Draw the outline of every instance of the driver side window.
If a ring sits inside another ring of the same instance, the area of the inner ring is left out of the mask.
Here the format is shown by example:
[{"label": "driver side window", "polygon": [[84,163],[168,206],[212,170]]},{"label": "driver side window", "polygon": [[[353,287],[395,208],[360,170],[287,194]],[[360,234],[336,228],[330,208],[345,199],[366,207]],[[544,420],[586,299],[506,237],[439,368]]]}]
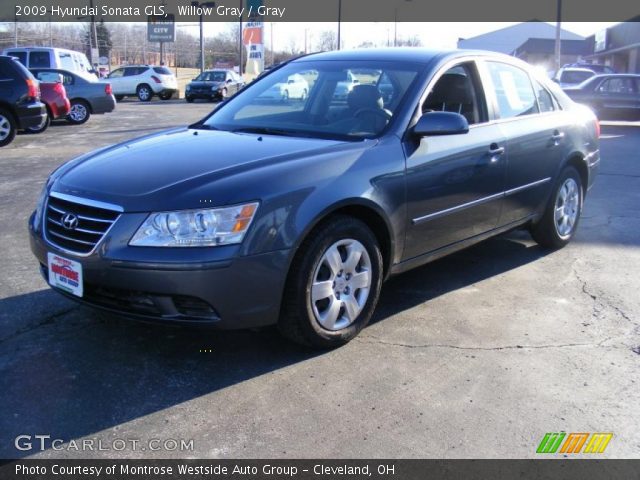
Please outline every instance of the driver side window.
[{"label": "driver side window", "polygon": [[432,111],[444,111],[458,113],[465,117],[470,125],[488,121],[485,99],[475,64],[471,62],[467,62],[448,69],[435,83],[422,106],[422,114]]}]

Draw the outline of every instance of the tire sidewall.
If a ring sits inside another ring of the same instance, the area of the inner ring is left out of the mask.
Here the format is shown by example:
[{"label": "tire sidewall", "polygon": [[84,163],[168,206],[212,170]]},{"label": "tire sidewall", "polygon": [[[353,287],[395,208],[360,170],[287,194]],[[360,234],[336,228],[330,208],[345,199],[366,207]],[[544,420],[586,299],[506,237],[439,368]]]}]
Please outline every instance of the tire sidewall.
[{"label": "tire sidewall", "polygon": [[[295,294],[303,297],[298,302],[300,309],[298,313],[305,335],[315,346],[330,347],[342,345],[353,338],[368,324],[377,303],[382,283],[382,258],[376,238],[365,224],[355,219],[346,220],[331,223],[308,245],[301,262],[300,274],[296,284],[301,287],[296,288]],[[310,300],[310,293],[314,275],[317,266],[327,249],[336,242],[347,238],[359,241],[366,249],[370,257],[372,268],[372,281],[368,298],[363,309],[352,324],[338,331],[331,331],[324,328],[316,320]]]}]

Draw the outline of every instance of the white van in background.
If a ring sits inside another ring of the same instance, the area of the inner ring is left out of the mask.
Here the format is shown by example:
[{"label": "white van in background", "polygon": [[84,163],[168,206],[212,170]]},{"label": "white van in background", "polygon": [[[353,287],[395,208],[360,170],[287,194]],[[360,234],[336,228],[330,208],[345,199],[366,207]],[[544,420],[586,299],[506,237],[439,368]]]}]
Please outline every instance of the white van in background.
[{"label": "white van in background", "polygon": [[77,74],[89,80],[95,80],[96,76],[94,70],[85,54],[76,51],[58,48],[46,47],[16,47],[4,49],[2,54],[18,58],[23,65],[28,68],[53,68],[66,70]]}]

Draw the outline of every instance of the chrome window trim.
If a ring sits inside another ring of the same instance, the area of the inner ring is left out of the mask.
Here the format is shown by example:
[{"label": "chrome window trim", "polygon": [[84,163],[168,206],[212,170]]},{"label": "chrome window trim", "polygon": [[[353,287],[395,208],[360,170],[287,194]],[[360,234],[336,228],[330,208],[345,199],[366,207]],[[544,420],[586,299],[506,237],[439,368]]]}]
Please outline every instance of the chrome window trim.
[{"label": "chrome window trim", "polygon": [[496,199],[503,198],[536,186],[541,185],[550,181],[552,177],[547,177],[536,181],[495,194],[478,199],[426,215],[412,219],[412,224],[415,225],[428,221],[475,206],[483,204],[492,201]]}]

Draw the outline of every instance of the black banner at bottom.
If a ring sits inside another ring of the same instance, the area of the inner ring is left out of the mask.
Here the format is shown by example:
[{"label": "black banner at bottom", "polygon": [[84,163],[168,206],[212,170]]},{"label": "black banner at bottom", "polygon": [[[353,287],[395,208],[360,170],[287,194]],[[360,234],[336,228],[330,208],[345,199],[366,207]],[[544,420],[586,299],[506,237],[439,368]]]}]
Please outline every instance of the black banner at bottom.
[{"label": "black banner at bottom", "polygon": [[337,479],[354,480],[421,480],[434,479],[443,480],[526,479],[635,480],[640,479],[640,460],[553,459],[537,460],[190,460],[46,460],[25,459],[21,460],[0,460],[0,479],[75,480],[81,479],[124,480],[134,479],[147,480],[171,479],[270,480],[294,479],[299,480],[333,480]]}]

